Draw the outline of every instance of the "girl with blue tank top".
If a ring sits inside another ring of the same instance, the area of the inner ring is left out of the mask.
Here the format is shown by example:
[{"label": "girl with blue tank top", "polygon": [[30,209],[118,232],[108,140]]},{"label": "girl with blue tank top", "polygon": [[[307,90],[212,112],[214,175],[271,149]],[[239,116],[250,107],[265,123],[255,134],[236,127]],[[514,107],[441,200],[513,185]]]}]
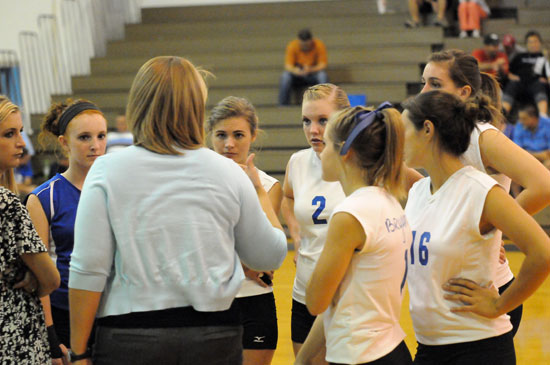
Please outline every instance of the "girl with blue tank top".
[{"label": "girl with blue tank top", "polygon": [[48,297],[42,298],[53,363],[61,363],[61,359],[70,346],[70,332],[68,291],[69,269],[74,240],[74,224],[82,186],[89,170],[96,158],[105,153],[106,143],[107,123],[101,111],[92,103],[82,100],[73,101],[69,99],[65,102],[53,104],[43,121],[39,138],[43,146],[51,140],[57,140],[69,160],[69,167],[64,173],[56,175],[36,188],[29,196],[27,206],[32,220],[41,239],[48,248],[55,247],[56,265],[61,277],[61,286]]}]

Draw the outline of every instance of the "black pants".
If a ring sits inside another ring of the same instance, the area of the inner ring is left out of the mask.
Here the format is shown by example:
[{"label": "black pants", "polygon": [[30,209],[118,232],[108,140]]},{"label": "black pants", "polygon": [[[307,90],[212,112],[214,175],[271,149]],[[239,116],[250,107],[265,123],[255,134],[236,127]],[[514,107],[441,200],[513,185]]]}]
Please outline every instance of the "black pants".
[{"label": "black pants", "polygon": [[[395,349],[388,354],[379,359],[375,360],[371,362],[359,364],[357,365],[407,365],[412,364],[412,358],[408,349],[404,341],[402,341]],[[330,365],[344,365],[342,364],[330,363]]]},{"label": "black pants", "polygon": [[428,346],[419,343],[417,349],[417,353],[414,360],[414,364],[425,365],[489,365],[493,364],[504,365],[516,365],[515,351],[512,333],[509,332],[503,335],[476,341],[445,345]]},{"label": "black pants", "polygon": [[[513,337],[514,337],[518,330],[522,317],[523,305],[519,306],[513,310],[507,313],[510,317],[510,320],[513,326],[513,328],[511,332]],[[500,295],[509,287],[514,280],[514,278],[498,289]]]}]

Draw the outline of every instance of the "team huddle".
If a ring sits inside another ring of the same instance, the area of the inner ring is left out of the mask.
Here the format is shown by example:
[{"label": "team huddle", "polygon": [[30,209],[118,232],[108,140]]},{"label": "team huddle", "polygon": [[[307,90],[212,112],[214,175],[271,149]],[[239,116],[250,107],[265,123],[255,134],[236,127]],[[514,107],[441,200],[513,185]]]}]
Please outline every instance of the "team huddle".
[{"label": "team huddle", "polygon": [[[15,225],[10,260],[2,253],[2,265],[17,264],[10,282],[17,285],[1,294],[15,298],[10,316],[30,308],[32,328],[1,328],[0,333],[24,345],[2,350],[2,358],[30,364],[60,361],[68,353],[72,364],[98,364],[270,364],[277,344],[277,319],[271,279],[285,257],[287,242],[278,218],[281,212],[295,247],[296,274],[292,294],[291,334],[296,364],[516,364],[513,338],[520,325],[523,302],[538,289],[550,272],[550,239],[531,216],[550,203],[549,170],[499,131],[502,107],[494,77],[479,71],[476,59],[460,50],[432,53],[424,70],[422,93],[401,103],[402,113],[388,102],[373,108],[351,107],[344,89],[326,82],[306,89],[302,105],[303,129],[310,148],[294,153],[288,162],[283,184],[255,167],[250,148],[260,131],[255,109],[246,99],[230,96],[217,103],[203,127],[207,89],[199,71],[187,60],[177,57],[156,57],[143,65],[132,84],[125,116],[134,135],[134,145],[104,156],[107,124],[100,110],[90,102],[78,101],[54,106],[43,124],[43,132],[56,137],[69,159],[69,169],[39,186],[28,198],[26,211],[4,181],[1,196],[25,230]],[[404,341],[405,333],[399,323],[404,287],[410,294],[410,310],[418,346],[414,361]],[[503,233],[526,255],[517,277],[512,274],[502,248]],[[525,188],[515,199],[508,193],[512,181]],[[46,252],[53,239],[57,256],[55,268]],[[20,119],[10,117],[15,140],[21,131]],[[1,164],[4,179],[13,164],[11,160]],[[35,280],[20,280],[27,270]],[[22,149],[19,139],[12,148]],[[204,147],[208,138],[213,150]]]}]

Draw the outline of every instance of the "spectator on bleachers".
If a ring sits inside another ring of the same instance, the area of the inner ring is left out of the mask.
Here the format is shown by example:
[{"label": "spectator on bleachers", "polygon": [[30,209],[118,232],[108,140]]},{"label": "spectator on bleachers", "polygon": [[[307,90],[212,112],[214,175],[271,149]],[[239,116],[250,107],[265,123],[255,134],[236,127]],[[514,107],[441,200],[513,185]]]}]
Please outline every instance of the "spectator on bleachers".
[{"label": "spectator on bleachers", "polygon": [[507,54],[508,60],[511,60],[519,53],[525,52],[527,50],[525,48],[517,44],[514,36],[510,34],[505,34],[502,38],[502,47],[503,51]]},{"label": "spectator on bleachers", "polygon": [[476,38],[480,38],[481,21],[490,15],[490,9],[484,0],[459,0],[458,12],[458,16],[460,32],[459,37],[464,38],[468,37],[468,32],[471,32],[472,37]]},{"label": "spectator on bleachers", "polygon": [[298,32],[298,38],[292,41],[287,45],[285,59],[285,70],[280,80],[279,101],[279,105],[289,105],[291,91],[293,87],[300,85],[305,87],[328,82],[328,78],[326,73],[327,61],[327,54],[325,45],[321,40],[313,37],[310,29],[304,29]]},{"label": "spectator on bleachers", "polygon": [[445,19],[445,15],[447,0],[408,0],[408,3],[410,15],[411,18],[404,23],[407,28],[415,28],[419,27],[422,23],[420,18],[421,14],[430,13],[432,10],[436,15],[436,19],[433,25],[444,27],[448,25]]},{"label": "spectator on bleachers", "polygon": [[509,65],[508,59],[505,53],[499,50],[500,41],[498,35],[494,33],[490,33],[484,37],[483,48],[476,49],[471,53],[478,61],[480,71],[488,73],[494,76],[499,80],[503,79],[507,76]]},{"label": "spectator on bleachers", "polygon": [[515,125],[513,133],[513,141],[518,145],[530,153],[548,168],[550,169],[550,119],[548,118],[539,116],[536,106],[531,104],[526,104],[519,109],[518,118],[518,123]]},{"label": "spectator on bleachers", "polygon": [[115,120],[116,131],[111,131],[107,133],[107,142],[106,153],[114,152],[133,144],[133,134],[129,131],[126,123],[126,119],[124,114],[118,114]]},{"label": "spectator on bleachers", "polygon": [[527,51],[517,54],[510,62],[509,73],[508,75],[509,81],[504,90],[503,101],[503,106],[507,113],[510,113],[514,103],[520,95],[526,94],[532,98],[536,103],[541,116],[547,117],[548,109],[548,97],[546,89],[550,72],[550,66],[548,61],[542,52],[542,39],[540,35],[537,31],[529,31],[525,37]]}]

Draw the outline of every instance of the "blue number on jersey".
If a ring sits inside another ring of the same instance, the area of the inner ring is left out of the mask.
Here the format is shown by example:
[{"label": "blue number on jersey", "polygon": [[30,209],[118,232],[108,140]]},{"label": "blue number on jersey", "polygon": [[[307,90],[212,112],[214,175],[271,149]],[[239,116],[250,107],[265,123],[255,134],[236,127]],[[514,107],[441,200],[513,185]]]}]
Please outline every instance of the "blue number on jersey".
[{"label": "blue number on jersey", "polygon": [[[423,232],[420,238],[419,247],[418,246],[419,260],[420,264],[424,266],[427,265],[429,256],[428,247],[424,243],[429,243],[431,236],[430,232]],[[411,252],[411,264],[415,263],[414,247],[416,235],[416,231],[412,231],[412,240],[410,252]]]},{"label": "blue number on jersey", "polygon": [[312,205],[315,206],[319,205],[318,206],[318,207],[315,211],[312,216],[313,223],[316,224],[327,224],[327,220],[325,219],[318,219],[321,213],[325,208],[326,202],[326,198],[323,196],[316,196],[312,201]]},{"label": "blue number on jersey", "polygon": [[405,263],[405,270],[401,285],[400,286],[401,293],[405,285],[408,271],[408,267],[407,260],[408,250],[406,250],[405,253],[404,257]]}]

